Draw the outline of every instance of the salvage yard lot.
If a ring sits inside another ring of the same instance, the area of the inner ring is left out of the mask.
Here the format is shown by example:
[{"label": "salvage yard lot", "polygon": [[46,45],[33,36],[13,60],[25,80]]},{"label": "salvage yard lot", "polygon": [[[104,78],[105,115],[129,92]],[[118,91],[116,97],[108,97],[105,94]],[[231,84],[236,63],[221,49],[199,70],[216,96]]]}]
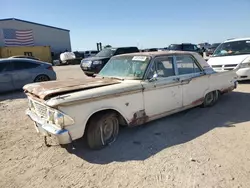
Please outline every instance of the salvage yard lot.
[{"label": "salvage yard lot", "polygon": [[[47,140],[52,144],[51,148],[44,146],[43,138],[36,133],[32,123],[24,113],[27,106],[27,100],[22,92],[17,92],[10,94],[0,95],[0,187],[50,188],[67,187],[148,187],[175,187],[186,188],[200,187],[204,188],[221,187],[229,188],[234,187],[250,187],[250,87],[250,83],[244,82],[232,93],[223,96],[215,106],[210,108],[197,108],[186,111],[134,128],[121,128],[120,134],[117,141],[109,147],[99,151],[92,151],[87,148],[83,139],[76,142],[76,150],[71,153],[57,145],[52,139]],[[59,80],[74,78],[85,77],[79,66],[71,66],[55,67]]]}]

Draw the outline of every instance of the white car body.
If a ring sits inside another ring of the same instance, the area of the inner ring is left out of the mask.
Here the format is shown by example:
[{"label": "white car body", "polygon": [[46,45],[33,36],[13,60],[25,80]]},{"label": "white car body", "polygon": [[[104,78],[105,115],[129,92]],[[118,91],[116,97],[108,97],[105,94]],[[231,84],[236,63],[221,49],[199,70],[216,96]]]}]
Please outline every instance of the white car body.
[{"label": "white car body", "polygon": [[[237,80],[250,80],[250,53],[248,54],[240,55],[220,56],[219,57],[215,56],[210,56],[207,62],[215,71],[220,72],[236,69],[237,69],[237,72],[236,73],[238,77]],[[250,38],[239,38],[237,39],[233,39],[225,41],[224,43],[239,41],[249,40],[250,43]]]},{"label": "white car body", "polygon": [[[172,76],[151,81],[147,79],[139,80],[120,80],[108,78],[91,78],[83,80],[59,81],[47,83],[37,83],[24,86],[25,91],[31,104],[26,113],[38,126],[36,125],[37,130],[45,135],[55,135],[58,139],[60,144],[67,144],[75,140],[80,138],[84,135],[87,123],[92,116],[98,112],[108,110],[116,111],[120,116],[119,123],[124,125],[131,126],[140,125],[153,120],[202,104],[207,93],[214,91],[218,91],[225,93],[232,91],[237,86],[235,70],[221,73],[216,73],[206,62],[201,56],[196,53],[190,52],[178,52],[172,51],[170,52],[149,52],[133,54],[135,56],[146,55],[151,56],[153,61],[154,57],[182,55],[187,55],[192,56],[201,68],[201,72],[196,73]],[[58,111],[66,116],[64,123],[69,124],[60,127],[51,122],[49,117],[51,113],[49,111]]]}]

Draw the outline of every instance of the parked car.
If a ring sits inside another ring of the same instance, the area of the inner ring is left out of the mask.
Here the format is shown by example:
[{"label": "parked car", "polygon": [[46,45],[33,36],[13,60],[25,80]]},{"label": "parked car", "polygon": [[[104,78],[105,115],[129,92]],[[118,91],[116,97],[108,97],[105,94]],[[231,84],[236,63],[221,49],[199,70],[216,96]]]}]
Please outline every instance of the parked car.
[{"label": "parked car", "polygon": [[203,56],[203,50],[199,48],[198,47],[197,45],[189,43],[184,43],[180,44],[173,44],[169,45],[168,50],[174,50],[183,51],[187,51],[196,52]]},{"label": "parked car", "polygon": [[30,59],[18,58],[8,58],[4,59],[0,59],[0,92],[6,92],[14,90],[22,89],[23,86],[29,83],[35,82],[39,82],[52,80],[56,80],[56,73],[54,72],[51,64],[35,60]]},{"label": "parked car", "polygon": [[84,51],[84,58],[92,57],[96,55],[99,51],[95,50],[91,50],[89,51]]},{"label": "parked car", "polygon": [[20,55],[16,56],[12,56],[8,58],[26,58],[36,60],[40,60],[40,59],[33,56]]},{"label": "parked car", "polygon": [[218,100],[220,95],[234,90],[237,86],[235,70],[221,73],[216,73],[206,62],[201,56],[194,52],[166,51],[160,52],[150,52],[127,54],[120,55],[112,57],[96,77],[83,80],[76,80],[58,81],[49,83],[29,84],[23,87],[28,98],[29,104],[26,114],[36,123],[36,127],[39,132],[45,135],[55,135],[58,139],[60,144],[67,144],[86,135],[89,147],[93,149],[98,149],[108,145],[117,139],[120,125],[131,127],[143,124],[159,118],[190,108],[201,105],[207,107],[214,105]]},{"label": "parked car", "polygon": [[230,70],[237,69],[238,80],[250,80],[250,38],[236,38],[238,39],[233,39],[227,40],[217,47],[215,51],[211,57],[209,58],[208,63],[215,71],[226,71]]},{"label": "parked car", "polygon": [[139,49],[136,47],[121,47],[115,48],[111,47],[113,48],[105,48],[96,55],[96,56],[88,58],[82,59],[80,67],[82,67],[81,68],[87,76],[92,76],[95,74],[100,73],[98,72],[102,69],[112,56],[123,54],[139,52]]},{"label": "parked car", "polygon": [[214,43],[211,45],[212,46],[208,48],[206,52],[208,56],[213,54],[215,50],[221,43]]}]

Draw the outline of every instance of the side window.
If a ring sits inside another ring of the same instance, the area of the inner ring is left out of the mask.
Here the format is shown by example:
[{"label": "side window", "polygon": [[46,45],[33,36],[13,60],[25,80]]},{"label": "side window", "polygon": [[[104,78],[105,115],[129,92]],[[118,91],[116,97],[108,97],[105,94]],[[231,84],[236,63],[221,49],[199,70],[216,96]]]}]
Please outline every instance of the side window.
[{"label": "side window", "polygon": [[173,57],[160,57],[156,58],[154,62],[155,66],[155,70],[158,75],[158,77],[166,77],[175,76],[175,74],[173,62]]},{"label": "side window", "polygon": [[5,63],[0,63],[0,73],[4,72],[6,67],[7,63],[3,62]]},{"label": "side window", "polygon": [[20,60],[18,61],[13,61],[14,70],[22,70],[35,68],[39,66],[39,64],[33,63],[28,61],[22,60],[22,61]]},{"label": "side window", "polygon": [[186,51],[195,51],[194,46],[195,45],[191,45],[187,44],[189,45],[183,45],[183,50]]},{"label": "side window", "polygon": [[10,71],[12,70],[12,66],[11,61],[3,61],[5,62],[1,62],[0,65],[0,73]]},{"label": "side window", "polygon": [[180,75],[196,73],[201,72],[200,68],[199,68],[195,62],[195,61],[192,57],[185,55],[181,56],[177,56],[176,59],[177,66],[179,74]]}]

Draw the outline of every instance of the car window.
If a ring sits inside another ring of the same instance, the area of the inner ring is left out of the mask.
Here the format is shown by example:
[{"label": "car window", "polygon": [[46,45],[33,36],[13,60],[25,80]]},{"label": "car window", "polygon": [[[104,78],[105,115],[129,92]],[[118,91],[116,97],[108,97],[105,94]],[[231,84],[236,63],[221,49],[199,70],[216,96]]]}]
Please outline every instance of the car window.
[{"label": "car window", "polygon": [[12,64],[13,62],[13,66],[14,70],[22,70],[35,68],[39,66],[40,65],[29,61],[21,60],[18,61],[13,61]]},{"label": "car window", "polygon": [[195,46],[190,44],[191,45],[183,45],[183,50],[186,51],[195,51],[196,50]]},{"label": "car window", "polygon": [[0,74],[2,72],[11,71],[12,67],[11,65],[11,61],[3,61],[5,62],[1,62],[0,65]]},{"label": "car window", "polygon": [[115,53],[114,55],[118,55],[126,53],[126,50],[123,48],[118,48]]},{"label": "car window", "polygon": [[179,75],[189,74],[201,72],[200,68],[197,65],[194,59],[191,56],[185,55],[180,56],[182,55],[178,56],[177,55],[176,60],[177,66]]},{"label": "car window", "polygon": [[173,57],[157,57],[154,61],[155,70],[158,75],[158,77],[166,77],[175,76],[175,72],[173,64]]}]

